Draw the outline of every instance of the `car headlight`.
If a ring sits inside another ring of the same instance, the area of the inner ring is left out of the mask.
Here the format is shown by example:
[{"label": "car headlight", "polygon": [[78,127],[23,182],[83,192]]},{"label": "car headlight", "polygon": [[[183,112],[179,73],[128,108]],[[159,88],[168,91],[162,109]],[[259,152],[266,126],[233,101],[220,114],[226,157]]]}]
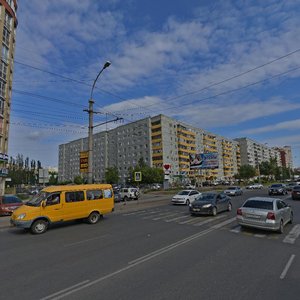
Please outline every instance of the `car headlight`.
[{"label": "car headlight", "polygon": [[189,204],[189,207],[192,207],[192,204]]},{"label": "car headlight", "polygon": [[203,205],[203,208],[208,208],[212,206],[211,204],[207,204]]},{"label": "car headlight", "polygon": [[279,189],[279,192],[282,192],[283,190],[284,189]]},{"label": "car headlight", "polygon": [[23,213],[21,214],[16,218],[20,220],[24,218],[26,215],[27,214]]}]

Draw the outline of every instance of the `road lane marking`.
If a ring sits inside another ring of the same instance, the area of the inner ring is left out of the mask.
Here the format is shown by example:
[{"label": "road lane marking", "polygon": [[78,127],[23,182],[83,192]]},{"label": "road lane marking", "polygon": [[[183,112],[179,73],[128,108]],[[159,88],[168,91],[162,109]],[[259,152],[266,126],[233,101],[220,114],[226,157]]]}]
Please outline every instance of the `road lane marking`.
[{"label": "road lane marking", "polygon": [[233,217],[233,218],[226,220],[220,223],[213,226],[211,227],[214,229],[218,229],[235,221],[236,219],[236,217]]},{"label": "road lane marking", "polygon": [[[157,217],[170,214],[170,211],[165,211],[163,212],[159,213],[158,212]],[[150,216],[143,217],[143,219],[150,219],[154,217],[152,215]]]},{"label": "road lane marking", "polygon": [[190,215],[183,215],[185,216],[181,216],[174,218],[166,220],[165,221],[165,222],[169,222],[176,221],[181,219],[190,218]]},{"label": "road lane marking", "polygon": [[230,232],[236,233],[240,233],[241,231],[241,227],[242,226],[238,225],[236,227],[230,230]]},{"label": "road lane marking", "polygon": [[129,213],[123,214],[123,216],[127,216],[134,215],[139,213],[146,212],[146,210],[141,210],[143,211],[136,211]]},{"label": "road lane marking", "polygon": [[73,246],[84,243],[91,241],[92,241],[103,238],[109,235],[106,235],[108,234],[97,237],[89,239],[83,240],[77,242],[66,244],[65,243],[64,247],[68,247]]},{"label": "road lane marking", "polygon": [[292,254],[284,269],[280,276],[280,279],[284,279],[293,261],[295,257],[294,253],[293,256]]},{"label": "road lane marking", "polygon": [[76,285],[65,289],[54,294],[48,296],[42,300],[52,299],[58,300],[75,293],[86,288],[94,285],[112,277],[130,269],[149,260],[165,253],[174,249],[175,248],[185,244],[216,230],[220,228],[224,225],[226,225],[234,221],[237,218],[233,218],[225,221],[219,224],[219,226],[214,226],[191,236],[171,244],[167,246],[152,252],[135,260],[128,262],[128,265],[116,271],[101,277],[95,280],[91,281],[87,281],[87,283],[81,285],[76,287]]},{"label": "road lane marking", "polygon": [[212,218],[210,218],[199,223],[194,224],[194,226],[201,226],[208,223],[213,222],[215,220],[220,219],[226,217],[225,215],[219,215],[219,216]]},{"label": "road lane marking", "polygon": [[289,233],[284,239],[283,242],[286,243],[294,244],[296,239],[299,237],[300,233],[300,224],[296,224],[298,225],[295,225]]},{"label": "road lane marking", "polygon": [[170,217],[178,215],[178,213],[170,213],[172,214],[168,213],[170,214],[164,214],[164,215],[160,217],[154,218],[151,220],[158,220],[168,217]]},{"label": "road lane marking", "polygon": [[84,280],[86,281],[83,281],[79,283],[67,288],[52,294],[41,299],[41,300],[56,299],[58,298],[52,298],[54,297],[69,291],[79,286],[81,286],[86,284],[90,281],[88,280]]}]

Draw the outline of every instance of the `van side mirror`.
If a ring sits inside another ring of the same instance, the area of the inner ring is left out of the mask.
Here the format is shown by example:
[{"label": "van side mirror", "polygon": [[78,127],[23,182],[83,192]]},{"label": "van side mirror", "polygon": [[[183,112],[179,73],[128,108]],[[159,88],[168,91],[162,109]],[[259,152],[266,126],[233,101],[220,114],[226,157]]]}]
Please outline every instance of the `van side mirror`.
[{"label": "van side mirror", "polygon": [[44,209],[46,206],[46,200],[44,200],[41,202],[41,205]]}]

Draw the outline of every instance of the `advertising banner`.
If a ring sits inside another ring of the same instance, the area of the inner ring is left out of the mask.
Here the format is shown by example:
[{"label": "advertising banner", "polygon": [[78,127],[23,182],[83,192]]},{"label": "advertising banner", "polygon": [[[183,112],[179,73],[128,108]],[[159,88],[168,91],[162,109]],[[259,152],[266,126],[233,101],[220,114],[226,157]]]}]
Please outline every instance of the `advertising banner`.
[{"label": "advertising banner", "polygon": [[190,169],[212,169],[217,168],[219,167],[218,158],[218,153],[203,153],[199,154],[190,154]]},{"label": "advertising banner", "polygon": [[81,151],[80,154],[80,171],[81,173],[88,172],[88,151]]}]

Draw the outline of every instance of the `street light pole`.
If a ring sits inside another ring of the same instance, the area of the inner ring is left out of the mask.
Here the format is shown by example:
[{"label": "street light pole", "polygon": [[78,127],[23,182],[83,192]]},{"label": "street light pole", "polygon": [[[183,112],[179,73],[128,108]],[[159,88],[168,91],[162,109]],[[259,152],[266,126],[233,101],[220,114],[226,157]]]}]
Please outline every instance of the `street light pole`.
[{"label": "street light pole", "polygon": [[95,80],[94,81],[91,91],[89,102],[89,108],[87,111],[89,115],[89,121],[88,140],[88,183],[93,183],[93,126],[93,112],[94,114],[93,107],[94,102],[93,97],[93,92],[97,81],[103,70],[110,66],[111,62],[107,61],[99,72]]}]

